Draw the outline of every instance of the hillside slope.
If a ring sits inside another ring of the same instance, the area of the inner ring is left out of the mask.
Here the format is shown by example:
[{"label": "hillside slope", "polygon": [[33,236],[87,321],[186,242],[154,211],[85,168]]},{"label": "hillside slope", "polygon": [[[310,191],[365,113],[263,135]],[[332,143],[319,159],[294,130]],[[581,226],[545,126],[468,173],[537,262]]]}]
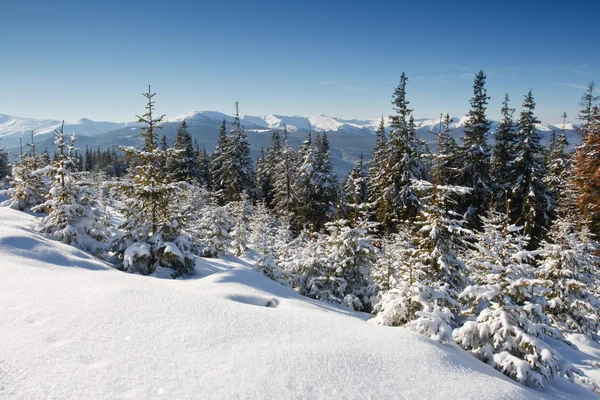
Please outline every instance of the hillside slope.
[{"label": "hillside slope", "polygon": [[[512,399],[559,398],[555,392],[532,391],[516,384],[455,346],[444,346],[401,328],[382,327],[364,322],[369,316],[307,299],[253,271],[244,261],[198,259],[195,275],[183,281],[125,274],[73,248],[40,236],[32,230],[35,222],[33,216],[0,207],[0,398],[22,399],[49,398],[68,399],[145,398],[299,398]],[[584,393],[570,393],[580,398]]]}]

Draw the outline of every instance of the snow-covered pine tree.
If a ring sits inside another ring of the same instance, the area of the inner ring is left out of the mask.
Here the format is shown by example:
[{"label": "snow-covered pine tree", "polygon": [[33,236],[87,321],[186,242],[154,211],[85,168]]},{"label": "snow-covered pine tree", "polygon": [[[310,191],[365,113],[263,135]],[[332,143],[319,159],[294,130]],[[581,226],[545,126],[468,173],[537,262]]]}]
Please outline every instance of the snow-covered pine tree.
[{"label": "snow-covered pine tree", "polygon": [[566,182],[570,180],[570,158],[566,153],[566,149],[568,143],[564,133],[557,134],[554,130],[548,144],[546,165],[547,163],[547,172],[544,181],[548,189],[550,196],[549,200],[550,213],[553,219],[556,214],[557,202],[564,197],[562,192],[566,189]]},{"label": "snow-covered pine tree", "polygon": [[[276,261],[277,245],[277,233],[278,227],[275,220],[263,202],[258,202],[254,207],[250,223],[250,232],[249,243],[250,247],[256,251],[258,257],[256,260],[255,266],[258,270],[271,279],[278,282],[283,283],[283,275],[281,269]],[[283,245],[288,244],[286,241]]]},{"label": "snow-covered pine tree", "polygon": [[388,143],[385,131],[384,119],[383,115],[376,131],[376,143],[373,152],[373,156],[368,167],[368,202],[372,205],[375,218],[383,225],[379,225],[383,228],[388,214],[388,208],[387,199],[384,195],[387,184],[387,178],[386,174]]},{"label": "snow-covered pine tree", "polygon": [[91,188],[80,184],[80,173],[74,171],[75,166],[74,147],[75,135],[69,139],[64,131],[64,122],[60,129],[53,132],[54,137],[57,148],[57,160],[50,165],[44,168],[45,175],[49,177],[51,183],[46,202],[32,208],[32,211],[44,211],[48,214],[40,221],[39,231],[50,234],[61,241],[102,257],[107,249],[106,243],[109,237],[109,221],[100,208],[97,199],[97,195]]},{"label": "snow-covered pine tree", "polygon": [[9,181],[10,188],[0,191],[0,194],[6,195],[10,198],[0,205],[23,211],[30,209],[44,203],[47,190],[47,184],[41,170],[44,166],[41,158],[37,153],[37,146],[39,143],[35,142],[32,130],[31,138],[31,142],[26,145],[31,149],[27,154],[21,151],[17,159],[12,166],[12,175]]},{"label": "snow-covered pine tree", "polygon": [[374,322],[381,324],[394,326],[403,325],[410,329],[433,338],[441,342],[451,341],[452,326],[456,325],[454,319],[459,310],[457,301],[458,293],[466,284],[466,269],[459,255],[463,247],[463,242],[471,233],[463,227],[463,219],[454,210],[456,202],[453,198],[467,193],[470,189],[461,187],[434,184],[424,181],[418,181],[418,190],[422,195],[423,204],[417,222],[417,229],[414,237],[409,239],[405,234],[398,237],[403,248],[399,253],[404,259],[392,265],[392,269],[399,279],[392,289],[383,292],[374,310],[377,314]]},{"label": "snow-covered pine tree", "polygon": [[574,170],[575,182],[581,194],[579,198],[579,204],[583,218],[589,221],[592,233],[596,235],[600,234],[600,176],[598,172],[600,169],[600,140],[600,107],[594,106],[591,111],[589,122],[583,127],[583,141],[576,151],[575,156]]},{"label": "snow-covered pine tree", "polygon": [[247,135],[240,121],[238,104],[236,101],[234,119],[228,136],[229,138],[227,144],[223,152],[222,175],[223,191],[223,198],[225,202],[237,201],[244,191],[251,199],[256,199],[256,180],[253,162],[250,156],[250,147]]},{"label": "snow-covered pine tree", "polygon": [[300,148],[298,193],[300,200],[297,210],[297,222],[314,231],[321,231],[326,222],[332,219],[336,203],[339,196],[339,188],[331,160],[329,144],[326,134],[317,133],[313,141],[311,132],[309,132],[307,139]]},{"label": "snow-covered pine tree", "polygon": [[122,201],[120,211],[125,219],[120,228],[125,234],[115,241],[115,260],[118,267],[128,272],[138,272],[142,274],[152,274],[158,266],[171,268],[173,277],[191,273],[195,267],[189,238],[184,232],[187,216],[182,214],[186,184],[181,182],[174,182],[163,168],[168,153],[158,146],[157,135],[163,116],[156,118],[153,114],[154,109],[153,92],[149,91],[143,95],[148,101],[145,114],[139,118],[139,122],[144,124],[141,135],[144,140],[144,146],[142,150],[131,147],[120,147],[133,166],[127,179],[120,183],[118,188]]},{"label": "snow-covered pine tree", "polygon": [[457,164],[458,169],[455,182],[459,185],[473,189],[469,195],[463,198],[460,204],[459,211],[465,213],[466,219],[471,226],[476,226],[479,222],[478,216],[486,209],[491,191],[490,164],[491,151],[487,141],[489,132],[490,124],[486,117],[486,111],[489,97],[485,88],[486,76],[483,71],[479,71],[475,77],[473,87],[473,96],[470,101],[471,107],[467,115],[462,143],[457,152]]},{"label": "snow-covered pine tree", "polygon": [[534,249],[542,238],[550,222],[550,195],[544,182],[544,177],[547,170],[544,160],[544,150],[540,142],[540,135],[536,130],[536,125],[539,121],[534,115],[535,104],[531,89],[525,96],[515,135],[515,159],[512,165],[511,180],[512,184],[510,192],[511,206],[511,221],[518,224],[523,224],[525,234],[530,237],[529,250]]},{"label": "snow-covered pine tree", "polygon": [[184,119],[177,130],[175,140],[173,144],[172,149],[168,154],[166,162],[166,168],[173,181],[178,182],[184,181],[193,184],[198,182],[199,173],[198,160],[193,144],[192,138],[187,128],[187,124]]},{"label": "snow-covered pine tree", "polygon": [[[283,147],[280,132],[275,129],[272,134],[270,143],[266,151],[262,168],[264,169],[260,175],[264,177],[261,179],[257,177],[258,180],[262,182],[264,186],[263,191],[264,193],[262,197],[266,204],[270,209],[274,209],[274,198],[276,194],[274,188],[275,182],[277,179],[278,169],[282,161],[282,153]],[[285,140],[287,140],[287,129],[284,125],[284,132]],[[259,175],[257,162],[257,176]]]},{"label": "snow-covered pine tree", "polygon": [[239,257],[246,253],[248,247],[250,232],[250,223],[252,211],[252,205],[247,193],[242,193],[238,201],[230,203],[231,213],[234,223],[233,227],[230,233],[231,239],[231,247],[233,254]]},{"label": "snow-covered pine tree", "polygon": [[577,230],[578,221],[573,221],[571,217],[558,217],[552,224],[547,239],[541,243],[541,260],[536,272],[539,278],[550,281],[550,291],[546,294],[547,300],[544,309],[553,323],[565,333],[576,332],[592,336],[600,330],[600,316],[598,312],[600,302],[593,288],[600,284],[600,279],[598,267],[600,260],[594,253],[598,248],[598,244],[592,239],[589,229],[585,225],[582,230]]},{"label": "snow-covered pine tree", "polygon": [[425,173],[426,169],[423,162],[422,145],[418,140],[414,126],[409,126],[410,115],[412,110],[407,107],[409,103],[406,97],[406,86],[408,79],[404,73],[402,73],[399,86],[395,90],[393,104],[397,115],[390,116],[390,133],[388,143],[388,148],[385,166],[385,185],[384,194],[387,205],[387,214],[383,223],[385,231],[393,231],[399,222],[416,217],[420,208],[420,200],[412,185],[412,181],[426,178]]},{"label": "snow-covered pine tree", "polygon": [[502,119],[495,133],[495,140],[490,174],[493,185],[494,195],[494,202],[498,211],[504,210],[505,204],[505,194],[507,190],[510,190],[513,183],[511,180],[513,176],[512,171],[513,165],[515,158],[515,128],[513,118],[515,109],[509,107],[509,97],[506,93],[501,109]]},{"label": "snow-covered pine tree", "polygon": [[224,118],[220,127],[217,142],[211,158],[211,187],[213,195],[220,205],[225,205],[224,178],[224,172],[225,154],[226,150],[229,146],[230,139],[227,133],[227,124]]},{"label": "snow-covered pine tree", "polygon": [[455,176],[458,168],[457,161],[457,146],[450,125],[452,121],[449,114],[447,114],[440,122],[440,131],[438,134],[438,147],[437,162],[434,168],[434,176],[436,180],[440,185],[455,184]]},{"label": "snow-covered pine tree", "polygon": [[229,250],[231,241],[230,231],[233,224],[228,205],[223,206],[219,205],[217,200],[213,195],[206,204],[199,218],[194,221],[190,229],[195,242],[197,242],[202,256],[211,258],[220,257],[229,254]]},{"label": "snow-covered pine tree", "polygon": [[349,227],[346,220],[337,220],[326,224],[326,233],[312,232],[303,232],[287,246],[287,253],[285,258],[280,261],[283,271],[289,276],[290,284],[301,294],[312,298],[345,305],[353,309],[363,311],[370,311],[373,299],[376,293],[376,286],[371,278],[371,269],[375,261],[376,252],[373,233],[376,223],[370,222],[364,219],[359,219],[356,227]]},{"label": "snow-covered pine tree", "polygon": [[367,175],[362,152],[359,159],[355,164],[354,167],[350,172],[348,176],[343,183],[342,187],[344,204],[340,206],[343,208],[344,218],[349,221],[351,226],[355,226],[362,214],[364,216],[367,211],[368,204],[366,203],[367,199]]},{"label": "snow-covered pine tree", "polygon": [[256,162],[256,181],[257,193],[260,200],[269,204],[272,204],[273,198],[273,191],[271,177],[271,170],[269,167],[264,149],[262,146],[260,151],[259,156]]},{"label": "snow-covered pine tree", "polygon": [[478,358],[519,382],[534,385],[544,386],[544,380],[552,379],[559,374],[566,374],[572,379],[573,369],[569,362],[561,357],[544,339],[546,335],[561,339],[561,333],[554,328],[538,302],[538,296],[543,293],[549,282],[535,278],[535,272],[531,263],[535,253],[525,250],[528,246],[528,238],[521,227],[510,225],[505,214],[490,210],[482,220],[482,230],[475,233],[475,238],[464,257],[471,271],[474,284],[466,288],[459,296],[469,304],[468,320],[452,333],[455,341]]},{"label": "snow-covered pine tree", "polygon": [[10,177],[11,173],[11,165],[9,161],[9,155],[3,147],[0,147],[0,188],[4,187]]},{"label": "snow-covered pine tree", "polygon": [[273,174],[272,178],[274,195],[273,200],[273,208],[275,215],[285,218],[291,221],[295,216],[296,209],[298,205],[298,181],[299,177],[298,170],[298,153],[289,145],[287,132],[287,128],[284,127],[283,140],[278,160],[272,167]]},{"label": "snow-covered pine tree", "polygon": [[210,169],[211,161],[211,157],[208,155],[205,147],[200,148],[195,140],[195,155],[197,162],[198,170],[198,174],[196,180],[199,186],[208,189],[210,192],[212,183],[211,174],[211,167]]}]

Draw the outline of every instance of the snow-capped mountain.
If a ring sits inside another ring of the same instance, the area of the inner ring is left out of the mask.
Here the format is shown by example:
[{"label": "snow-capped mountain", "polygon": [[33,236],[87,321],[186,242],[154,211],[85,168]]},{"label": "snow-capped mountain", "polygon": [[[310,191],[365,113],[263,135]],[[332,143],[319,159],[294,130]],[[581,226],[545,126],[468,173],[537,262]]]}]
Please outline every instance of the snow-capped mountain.
[{"label": "snow-capped mountain", "polygon": [[[62,121],[57,120],[16,117],[0,114],[0,137],[2,140],[1,144],[5,147],[10,148],[19,145],[19,138],[23,137],[30,138],[32,131],[37,141],[50,137],[54,130],[61,129]],[[70,134],[74,133],[80,136],[94,137],[132,124],[132,123],[101,122],[89,120],[85,118],[74,121],[65,121],[64,130]]]}]

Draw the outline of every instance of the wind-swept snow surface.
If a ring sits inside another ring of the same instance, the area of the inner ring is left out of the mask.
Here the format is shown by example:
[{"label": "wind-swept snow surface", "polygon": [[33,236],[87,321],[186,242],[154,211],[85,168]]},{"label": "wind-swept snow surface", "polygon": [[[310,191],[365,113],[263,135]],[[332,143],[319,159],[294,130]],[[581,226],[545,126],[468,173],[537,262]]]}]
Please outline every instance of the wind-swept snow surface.
[{"label": "wind-swept snow surface", "polygon": [[307,299],[257,273],[241,260],[198,260],[195,275],[184,281],[126,274],[71,247],[45,238],[33,231],[35,217],[0,207],[0,398],[39,399],[169,398],[173,399],[222,398],[292,398],[515,399],[544,397],[549,393],[531,391],[516,384],[455,346],[444,346],[400,328],[381,327],[364,322],[368,316]]}]

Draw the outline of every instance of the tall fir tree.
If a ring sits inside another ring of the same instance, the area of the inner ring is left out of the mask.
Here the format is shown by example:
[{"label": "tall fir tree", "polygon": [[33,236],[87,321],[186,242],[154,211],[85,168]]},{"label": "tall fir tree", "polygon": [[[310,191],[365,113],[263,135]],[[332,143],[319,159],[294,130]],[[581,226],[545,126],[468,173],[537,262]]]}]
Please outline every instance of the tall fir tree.
[{"label": "tall fir tree", "polygon": [[586,126],[591,121],[592,115],[592,110],[597,103],[600,99],[600,96],[595,94],[595,84],[592,80],[587,86],[586,90],[582,96],[579,104],[581,108],[578,114],[578,118],[582,121],[583,125],[584,130]]},{"label": "tall fir tree", "polygon": [[213,195],[218,204],[225,205],[224,171],[224,166],[226,154],[225,153],[229,145],[230,138],[227,134],[227,124],[224,118],[219,130],[217,142],[211,158],[211,187]]},{"label": "tall fir tree", "polygon": [[97,195],[90,187],[79,184],[82,175],[74,170],[76,160],[74,154],[74,135],[69,139],[64,131],[64,121],[61,128],[53,133],[57,150],[57,160],[50,165],[44,168],[45,175],[51,180],[50,188],[46,196],[46,201],[31,210],[36,211],[45,211],[47,215],[40,221],[40,231],[50,234],[59,240],[102,257],[107,249],[106,243],[109,237],[109,221],[100,208],[97,199]]},{"label": "tall fir tree", "polygon": [[350,172],[348,176],[343,183],[342,188],[344,204],[340,207],[343,207],[344,218],[348,220],[351,226],[355,226],[357,224],[360,217],[365,217],[368,211],[367,208],[367,177],[366,168],[364,164],[364,158],[361,152],[359,160],[355,163],[354,167]]},{"label": "tall fir tree", "polygon": [[116,264],[125,271],[146,274],[153,273],[158,266],[171,268],[173,277],[191,273],[194,265],[190,242],[184,231],[187,220],[182,211],[182,207],[186,186],[173,181],[163,167],[167,157],[167,151],[161,149],[158,144],[158,132],[164,116],[154,117],[154,95],[149,89],[144,95],[147,99],[146,112],[143,116],[138,116],[139,122],[145,125],[140,136],[144,139],[144,148],[140,150],[130,147],[120,147],[134,166],[128,179],[119,184],[119,192],[123,200],[120,209],[125,221],[119,227],[125,234],[115,242]]},{"label": "tall fir tree", "polygon": [[385,231],[394,231],[399,223],[416,217],[421,207],[421,202],[412,185],[413,181],[426,178],[421,151],[422,147],[417,138],[415,129],[410,116],[412,110],[407,107],[409,103],[406,97],[406,86],[408,79],[403,72],[398,87],[394,90],[393,101],[395,115],[390,116],[390,131],[387,154],[385,165],[385,185],[384,193],[387,212],[382,222]]},{"label": "tall fir tree", "polygon": [[513,176],[512,172],[513,164],[515,160],[515,124],[513,118],[515,109],[509,107],[509,97],[506,93],[501,110],[502,119],[496,131],[491,168],[491,179],[493,184],[494,196],[494,200],[497,210],[503,210],[505,203],[505,192],[511,189]]},{"label": "tall fir tree", "polygon": [[387,198],[385,195],[385,191],[387,183],[386,169],[387,163],[388,141],[385,130],[384,118],[382,116],[376,131],[376,143],[373,151],[373,155],[368,167],[368,201],[372,205],[374,214],[376,218],[381,224],[385,223],[388,212],[388,207]]},{"label": "tall fir tree", "polygon": [[250,156],[250,146],[248,141],[248,137],[240,121],[238,104],[236,101],[234,119],[229,134],[229,138],[223,153],[222,175],[223,195],[222,197],[225,202],[237,201],[242,193],[247,193],[252,199],[256,199],[256,180],[254,166],[253,162]]},{"label": "tall fir tree", "polygon": [[550,195],[544,182],[547,169],[544,160],[544,149],[540,142],[541,137],[536,129],[536,125],[539,121],[534,114],[535,104],[531,89],[525,96],[515,135],[515,159],[513,164],[511,180],[512,184],[510,196],[511,202],[511,219],[514,223],[523,225],[525,234],[530,237],[529,249],[535,248],[544,235],[551,219],[550,206]]},{"label": "tall fir tree", "polygon": [[177,130],[176,137],[172,147],[172,151],[169,154],[166,161],[166,167],[168,172],[174,181],[184,181],[193,184],[198,183],[199,172],[197,155],[194,148],[192,137],[188,131],[185,119]]},{"label": "tall fir tree", "polygon": [[470,101],[471,108],[467,116],[464,129],[464,136],[457,155],[458,169],[456,179],[456,184],[471,188],[472,192],[469,196],[464,198],[460,205],[460,211],[465,213],[466,218],[470,225],[475,226],[479,224],[478,216],[487,209],[487,205],[491,191],[490,166],[491,152],[488,143],[488,138],[490,123],[487,119],[486,114],[487,105],[490,98],[485,88],[486,76],[483,71],[479,71],[475,77],[473,87],[473,96]]},{"label": "tall fir tree", "polygon": [[273,206],[275,215],[290,220],[297,218],[297,212],[299,195],[298,184],[299,177],[298,168],[298,154],[289,144],[288,140],[287,129],[284,127],[283,137],[280,154],[275,164],[272,168],[273,174]]}]

